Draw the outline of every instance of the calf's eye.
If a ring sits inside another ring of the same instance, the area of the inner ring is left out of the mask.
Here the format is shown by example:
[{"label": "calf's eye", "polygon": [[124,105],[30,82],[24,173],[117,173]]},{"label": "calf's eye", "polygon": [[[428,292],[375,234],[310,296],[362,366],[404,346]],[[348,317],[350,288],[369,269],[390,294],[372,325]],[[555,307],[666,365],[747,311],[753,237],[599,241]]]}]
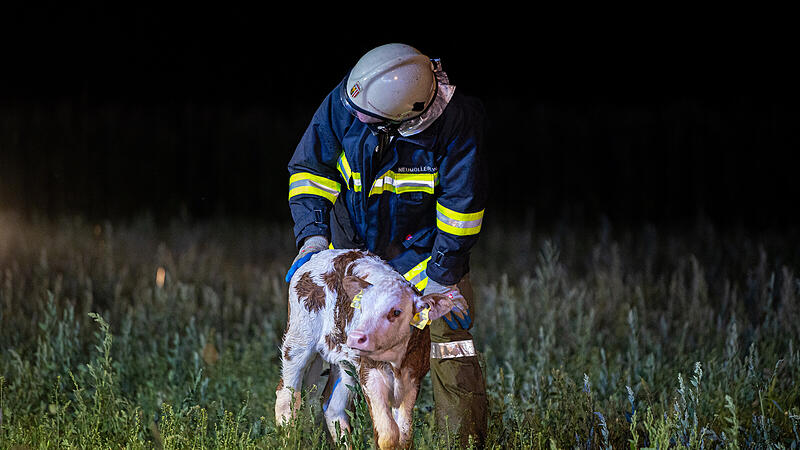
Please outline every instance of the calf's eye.
[{"label": "calf's eye", "polygon": [[393,309],[386,315],[386,319],[390,322],[394,322],[402,313],[402,311],[398,309]]}]

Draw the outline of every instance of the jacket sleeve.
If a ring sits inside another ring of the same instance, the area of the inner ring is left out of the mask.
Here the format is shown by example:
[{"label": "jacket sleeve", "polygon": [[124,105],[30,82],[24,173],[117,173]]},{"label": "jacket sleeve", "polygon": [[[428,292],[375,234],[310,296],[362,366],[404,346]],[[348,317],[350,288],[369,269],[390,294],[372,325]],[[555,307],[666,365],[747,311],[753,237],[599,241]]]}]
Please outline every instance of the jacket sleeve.
[{"label": "jacket sleeve", "polygon": [[317,235],[325,236],[330,242],[331,237],[330,224],[330,211],[342,189],[342,181],[336,168],[336,163],[342,151],[341,138],[344,128],[350,119],[349,114],[339,103],[337,86],[325,99],[316,111],[302,137],[288,165],[289,177],[289,194],[288,198],[290,210],[294,223],[294,232],[298,249],[306,237]]},{"label": "jacket sleeve", "polygon": [[488,173],[482,153],[485,129],[485,116],[480,103],[476,102],[462,111],[454,119],[454,124],[445,144],[445,153],[440,163],[439,172],[440,189],[436,200],[436,221],[437,233],[433,246],[431,258],[425,269],[429,278],[443,285],[455,285],[469,270],[469,259],[470,251],[477,241],[481,228],[488,195]]}]

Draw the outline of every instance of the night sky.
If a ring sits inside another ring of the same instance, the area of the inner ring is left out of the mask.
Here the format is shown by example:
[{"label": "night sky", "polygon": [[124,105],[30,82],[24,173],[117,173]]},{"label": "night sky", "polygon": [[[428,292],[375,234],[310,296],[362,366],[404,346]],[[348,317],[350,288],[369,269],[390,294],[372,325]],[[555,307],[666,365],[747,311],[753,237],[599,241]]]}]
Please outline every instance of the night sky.
[{"label": "night sky", "polygon": [[491,178],[491,204],[487,214],[550,221],[565,217],[590,221],[604,215],[620,223],[676,223],[704,216],[723,226],[783,227],[796,225],[797,168],[790,155],[800,148],[795,41],[777,18],[711,16],[691,21],[678,18],[656,27],[656,15],[643,15],[634,24],[556,19],[543,15],[485,23],[477,14],[436,27],[388,16],[360,27],[342,10],[323,21],[259,10],[231,9],[200,11],[185,9],[58,6],[1,14],[3,56],[0,90],[0,208],[47,215],[82,214],[96,218],[130,217],[148,211],[159,217],[247,217],[269,220],[288,220],[286,163],[317,105],[364,52],[386,42],[404,42],[441,61],[459,91],[482,98],[490,122],[486,148]]}]

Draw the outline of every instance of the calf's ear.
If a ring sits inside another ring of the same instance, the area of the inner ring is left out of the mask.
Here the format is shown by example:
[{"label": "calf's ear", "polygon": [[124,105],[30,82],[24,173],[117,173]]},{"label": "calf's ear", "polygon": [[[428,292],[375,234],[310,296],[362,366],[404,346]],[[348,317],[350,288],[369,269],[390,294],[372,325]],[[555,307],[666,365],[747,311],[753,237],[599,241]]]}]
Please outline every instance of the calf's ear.
[{"label": "calf's ear", "polygon": [[414,305],[418,311],[430,307],[429,320],[435,320],[446,314],[448,314],[453,307],[457,307],[466,312],[468,308],[466,300],[458,289],[452,289],[442,293],[431,293],[418,298]]},{"label": "calf's ear", "polygon": [[342,285],[347,297],[351,299],[364,289],[372,285],[365,280],[356,276],[349,275],[344,277],[342,281]]}]

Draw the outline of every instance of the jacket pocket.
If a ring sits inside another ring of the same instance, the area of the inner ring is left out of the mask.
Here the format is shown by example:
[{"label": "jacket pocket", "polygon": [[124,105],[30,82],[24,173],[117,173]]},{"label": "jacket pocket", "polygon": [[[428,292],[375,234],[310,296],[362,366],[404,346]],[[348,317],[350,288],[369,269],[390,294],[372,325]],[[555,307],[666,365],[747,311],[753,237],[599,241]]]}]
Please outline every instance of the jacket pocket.
[{"label": "jacket pocket", "polygon": [[412,234],[408,235],[402,243],[405,248],[411,248],[412,246],[420,248],[428,248],[432,246],[435,238],[435,227],[431,226],[422,229]]},{"label": "jacket pocket", "polygon": [[393,230],[393,234],[397,235],[401,233],[403,238],[407,238],[409,232],[412,237],[415,236],[422,230],[435,225],[435,207],[434,196],[423,192],[407,192],[400,194],[394,194],[391,199],[391,216],[394,223]]}]

